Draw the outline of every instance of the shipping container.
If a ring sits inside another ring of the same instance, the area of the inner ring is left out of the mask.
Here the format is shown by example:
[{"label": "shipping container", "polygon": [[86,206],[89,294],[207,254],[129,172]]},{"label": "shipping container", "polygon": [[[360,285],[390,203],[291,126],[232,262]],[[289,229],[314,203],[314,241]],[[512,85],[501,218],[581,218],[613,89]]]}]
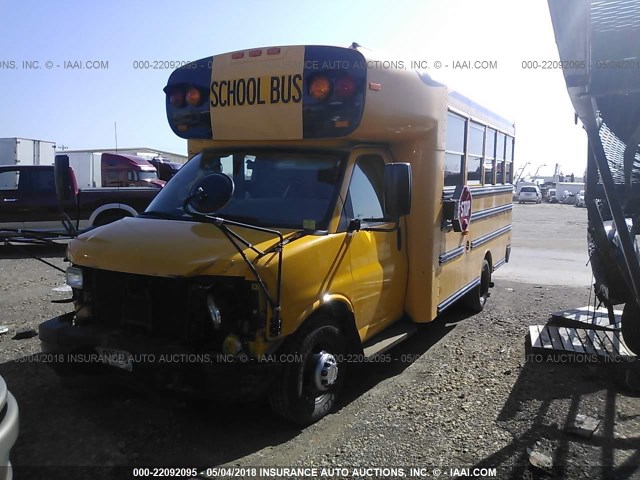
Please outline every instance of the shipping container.
[{"label": "shipping container", "polygon": [[0,165],[51,165],[54,163],[56,142],[20,138],[0,138]]}]

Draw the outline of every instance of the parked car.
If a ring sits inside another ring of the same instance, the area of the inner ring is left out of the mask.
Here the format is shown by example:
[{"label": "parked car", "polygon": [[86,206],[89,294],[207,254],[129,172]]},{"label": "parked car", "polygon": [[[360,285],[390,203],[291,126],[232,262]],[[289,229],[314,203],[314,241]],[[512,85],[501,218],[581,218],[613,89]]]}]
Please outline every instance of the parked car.
[{"label": "parked car", "polygon": [[548,193],[547,202],[550,203],[558,203],[558,199],[556,195],[556,189],[549,189]]},{"label": "parked car", "polygon": [[585,192],[584,190],[580,190],[580,192],[576,195],[575,206],[578,207],[586,207],[585,198]]},{"label": "parked car", "polygon": [[518,196],[518,200],[520,204],[528,202],[531,202],[539,204],[541,201],[542,196],[539,187],[535,186],[523,186],[520,190],[520,192]]}]

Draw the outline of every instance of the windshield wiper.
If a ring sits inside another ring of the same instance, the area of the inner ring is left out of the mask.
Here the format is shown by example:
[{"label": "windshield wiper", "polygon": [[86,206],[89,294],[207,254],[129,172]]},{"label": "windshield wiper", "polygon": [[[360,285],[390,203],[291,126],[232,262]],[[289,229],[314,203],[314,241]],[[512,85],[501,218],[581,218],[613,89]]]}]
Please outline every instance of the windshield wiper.
[{"label": "windshield wiper", "polygon": [[260,226],[260,223],[253,217],[247,216],[243,216],[231,214],[221,214],[216,216],[225,220],[230,220],[247,224],[254,226]]}]

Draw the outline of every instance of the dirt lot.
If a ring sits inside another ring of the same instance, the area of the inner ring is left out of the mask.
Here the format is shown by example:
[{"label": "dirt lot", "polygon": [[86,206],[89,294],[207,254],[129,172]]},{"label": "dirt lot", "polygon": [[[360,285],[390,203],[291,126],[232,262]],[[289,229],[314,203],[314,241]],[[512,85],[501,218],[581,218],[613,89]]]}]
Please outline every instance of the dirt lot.
[{"label": "dirt lot", "polygon": [[[311,427],[302,430],[280,422],[263,403],[229,403],[194,401],[170,394],[135,394],[112,388],[95,391],[62,389],[54,373],[38,358],[39,338],[12,340],[17,330],[34,328],[43,320],[68,310],[68,306],[49,302],[69,295],[51,290],[63,284],[62,273],[5,248],[0,251],[0,324],[7,325],[10,332],[0,337],[0,372],[20,404],[21,432],[11,456],[18,478],[134,478],[130,466],[283,466],[349,468],[348,478],[354,478],[352,467],[405,467],[426,467],[421,476],[452,478],[459,468],[495,467],[499,478],[640,478],[640,401],[625,379],[629,364],[541,363],[525,356],[525,337],[528,325],[543,323],[552,311],[589,304],[590,269],[586,265],[586,211],[569,205],[514,205],[513,261],[496,273],[492,298],[482,314],[469,318],[455,308],[392,350],[392,362],[365,364],[354,369],[338,410]],[[591,439],[566,432],[579,413],[600,421]],[[62,267],[63,250],[33,249],[29,250]],[[545,456],[554,465],[536,469],[530,465],[528,449]],[[384,477],[384,472],[368,470],[360,478]]]}]

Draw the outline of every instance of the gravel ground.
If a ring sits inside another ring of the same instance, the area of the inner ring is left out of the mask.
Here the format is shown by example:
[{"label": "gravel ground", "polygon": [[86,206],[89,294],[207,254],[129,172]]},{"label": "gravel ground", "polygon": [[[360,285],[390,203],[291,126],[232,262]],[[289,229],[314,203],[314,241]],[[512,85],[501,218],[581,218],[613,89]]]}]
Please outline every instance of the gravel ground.
[{"label": "gravel ground", "polygon": [[[640,403],[637,392],[629,387],[626,374],[630,364],[584,364],[536,362],[524,352],[528,325],[544,323],[550,312],[588,304],[591,295],[581,259],[545,276],[522,277],[522,268],[536,269],[537,255],[518,257],[518,247],[543,250],[551,237],[557,243],[552,249],[566,259],[586,252],[584,245],[586,215],[584,210],[566,206],[514,205],[514,259],[498,276],[485,312],[469,318],[456,307],[389,352],[393,361],[360,365],[352,369],[341,401],[334,413],[303,430],[276,419],[264,403],[195,401],[167,393],[136,394],[113,387],[75,390],[62,388],[49,367],[40,361],[38,337],[14,340],[15,332],[36,328],[41,321],[68,310],[68,305],[49,303],[69,295],[51,290],[63,284],[63,273],[4,247],[0,251],[0,323],[9,327],[9,333],[0,336],[0,372],[20,405],[21,433],[11,455],[17,478],[132,478],[132,471],[118,466],[253,466],[348,467],[350,479],[355,467],[429,467],[422,476],[434,477],[433,468],[439,468],[444,479],[455,476],[452,468],[496,467],[498,478],[640,478]],[[591,439],[566,432],[580,413],[600,422]],[[29,249],[62,268],[64,249]],[[528,449],[543,456],[537,463],[552,462],[552,466],[537,468],[530,465]],[[556,214],[558,222],[535,224],[536,215],[546,218]],[[360,478],[372,478],[376,472],[368,471]],[[563,286],[558,273],[571,280]]]}]

